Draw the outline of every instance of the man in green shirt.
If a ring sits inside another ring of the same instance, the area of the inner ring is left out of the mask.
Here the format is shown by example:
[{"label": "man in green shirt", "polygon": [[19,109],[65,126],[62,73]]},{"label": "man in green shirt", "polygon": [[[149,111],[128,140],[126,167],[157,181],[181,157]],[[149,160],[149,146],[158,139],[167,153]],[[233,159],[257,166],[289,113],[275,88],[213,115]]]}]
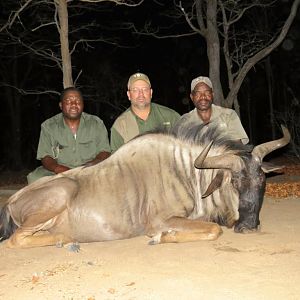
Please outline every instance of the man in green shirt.
[{"label": "man in green shirt", "polygon": [[167,107],[151,102],[153,91],[148,76],[142,73],[136,73],[130,76],[127,87],[128,89],[127,94],[128,98],[132,105],[116,119],[111,129],[111,135],[110,142],[112,152],[116,151],[121,146],[139,134],[144,133],[159,128],[165,128],[170,129],[181,116],[175,111]]},{"label": "man in green shirt", "polygon": [[106,127],[101,119],[96,116],[83,112],[84,104],[82,95],[80,91],[72,86],[64,90],[61,95],[59,105],[62,112],[43,122],[41,126],[41,130],[37,154],[37,159],[41,161],[42,165],[27,175],[27,179],[29,184],[42,177],[57,174],[82,165],[93,165],[107,158],[110,154],[110,149]]},{"label": "man in green shirt", "polygon": [[186,132],[195,124],[207,124],[207,126],[217,126],[219,130],[228,136],[233,140],[238,140],[245,144],[249,142],[248,137],[237,114],[234,110],[215,105],[213,103],[214,96],[213,91],[213,86],[211,81],[208,77],[200,76],[192,80],[191,85],[191,92],[190,97],[195,106],[195,109],[183,115],[173,128],[174,133]]}]

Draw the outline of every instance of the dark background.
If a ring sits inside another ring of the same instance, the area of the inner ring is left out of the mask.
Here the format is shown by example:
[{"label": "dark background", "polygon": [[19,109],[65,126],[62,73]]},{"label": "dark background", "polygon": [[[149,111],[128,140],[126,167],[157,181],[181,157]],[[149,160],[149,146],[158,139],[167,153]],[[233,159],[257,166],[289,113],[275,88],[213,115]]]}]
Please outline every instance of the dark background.
[{"label": "dark background", "polygon": [[[72,54],[73,78],[82,72],[75,85],[82,90],[85,100],[85,111],[97,115],[102,119],[109,130],[116,117],[130,105],[126,95],[126,87],[129,76],[136,71],[144,72],[149,76],[154,91],[153,101],[170,107],[182,114],[194,108],[189,98],[191,80],[198,75],[208,76],[208,63],[206,53],[206,45],[203,39],[198,35],[165,39],[158,39],[145,35],[136,34],[130,29],[124,29],[124,25],[131,22],[140,28],[148,20],[157,25],[166,26],[159,13],[164,9],[154,1],[147,1],[143,5],[133,8],[105,6],[105,10],[91,10],[69,19],[70,29],[94,22],[100,22],[103,26],[85,30],[85,36],[94,37],[99,36],[99,31],[104,39],[114,38],[114,43],[100,42],[92,42],[82,45]],[[59,93],[62,89],[62,73],[56,66],[14,42],[13,38],[5,31],[1,31],[0,68],[1,76],[0,89],[1,105],[0,120],[1,128],[0,169],[33,169],[38,163],[35,158],[41,122],[59,112],[58,104]],[[283,44],[252,69],[247,76],[238,95],[242,123],[250,138],[251,144],[258,144],[272,139],[272,127],[276,128],[274,139],[281,136],[279,124],[283,123],[299,130],[300,102],[300,19],[299,12]],[[22,39],[41,44],[47,44],[54,39],[52,46],[58,45],[57,31],[48,29],[32,38],[33,32],[25,28],[31,28],[41,12],[48,13],[46,9],[34,12],[28,10],[23,17],[22,28],[19,23],[11,31],[16,35],[21,35]],[[274,24],[280,27],[288,14],[292,1],[280,1],[269,12],[270,28]],[[2,7],[1,22],[3,25],[9,16],[10,8],[14,8],[17,1],[7,1]],[[298,155],[299,135],[293,131],[294,145],[283,151],[292,155]],[[226,77],[224,72],[224,92],[226,95]],[[274,111],[270,111],[269,101],[272,101]],[[175,27],[170,31],[177,32],[180,27]],[[70,34],[70,39],[77,36]],[[28,20],[28,24],[24,24],[24,20]]]}]

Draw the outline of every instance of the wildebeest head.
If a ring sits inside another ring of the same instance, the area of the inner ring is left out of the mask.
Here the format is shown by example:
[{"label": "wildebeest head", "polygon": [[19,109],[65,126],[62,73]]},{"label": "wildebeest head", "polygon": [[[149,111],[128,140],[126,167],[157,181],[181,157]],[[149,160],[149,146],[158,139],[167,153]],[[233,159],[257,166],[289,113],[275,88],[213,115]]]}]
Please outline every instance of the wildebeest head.
[{"label": "wildebeest head", "polygon": [[251,152],[243,151],[242,148],[234,153],[229,153],[208,157],[207,155],[213,143],[212,140],[195,161],[195,167],[201,169],[220,169],[220,170],[212,181],[203,197],[206,197],[221,186],[224,178],[224,169],[231,170],[231,183],[234,189],[237,191],[239,199],[239,218],[235,225],[234,232],[245,232],[255,230],[260,223],[259,218],[259,214],[261,207],[265,190],[266,181],[264,173],[270,172],[280,168],[263,162],[264,157],[271,152],[288,144],[290,140],[290,135],[287,129],[282,126],[283,136],[282,138],[256,146]]}]

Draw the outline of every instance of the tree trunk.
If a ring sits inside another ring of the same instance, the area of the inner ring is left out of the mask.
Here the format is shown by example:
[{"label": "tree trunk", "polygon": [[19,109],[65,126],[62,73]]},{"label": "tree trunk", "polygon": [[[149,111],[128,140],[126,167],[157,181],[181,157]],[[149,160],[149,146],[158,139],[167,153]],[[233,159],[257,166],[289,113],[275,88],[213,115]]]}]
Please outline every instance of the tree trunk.
[{"label": "tree trunk", "polygon": [[217,105],[223,105],[224,96],[223,95],[222,86],[220,80],[220,43],[218,34],[217,19],[217,0],[207,0],[207,32],[205,37],[207,42],[207,54],[209,62],[209,76],[212,81],[213,85],[214,95],[214,103]]},{"label": "tree trunk", "polygon": [[61,46],[62,67],[63,75],[63,87],[66,88],[72,86],[73,86],[72,72],[71,55],[69,50],[68,27],[68,18],[67,1],[65,0],[57,0],[56,2],[58,11],[59,21],[59,30]]},{"label": "tree trunk", "polygon": [[268,95],[269,105],[270,117],[270,121],[272,132],[272,139],[273,141],[276,137],[276,133],[274,116],[273,97],[274,96],[273,91],[273,76],[271,64],[270,59],[268,56],[265,62],[266,77],[268,86]]}]

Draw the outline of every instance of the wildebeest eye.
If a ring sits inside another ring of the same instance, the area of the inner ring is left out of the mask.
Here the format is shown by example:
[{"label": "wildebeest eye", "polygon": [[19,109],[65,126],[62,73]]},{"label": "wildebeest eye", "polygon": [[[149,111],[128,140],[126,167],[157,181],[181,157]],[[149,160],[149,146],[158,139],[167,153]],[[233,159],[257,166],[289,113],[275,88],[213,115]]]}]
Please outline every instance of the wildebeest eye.
[{"label": "wildebeest eye", "polygon": [[240,174],[238,175],[240,176],[233,177],[231,182],[234,188],[238,190],[240,190],[246,187],[247,182],[248,182],[247,178],[246,178]]}]

